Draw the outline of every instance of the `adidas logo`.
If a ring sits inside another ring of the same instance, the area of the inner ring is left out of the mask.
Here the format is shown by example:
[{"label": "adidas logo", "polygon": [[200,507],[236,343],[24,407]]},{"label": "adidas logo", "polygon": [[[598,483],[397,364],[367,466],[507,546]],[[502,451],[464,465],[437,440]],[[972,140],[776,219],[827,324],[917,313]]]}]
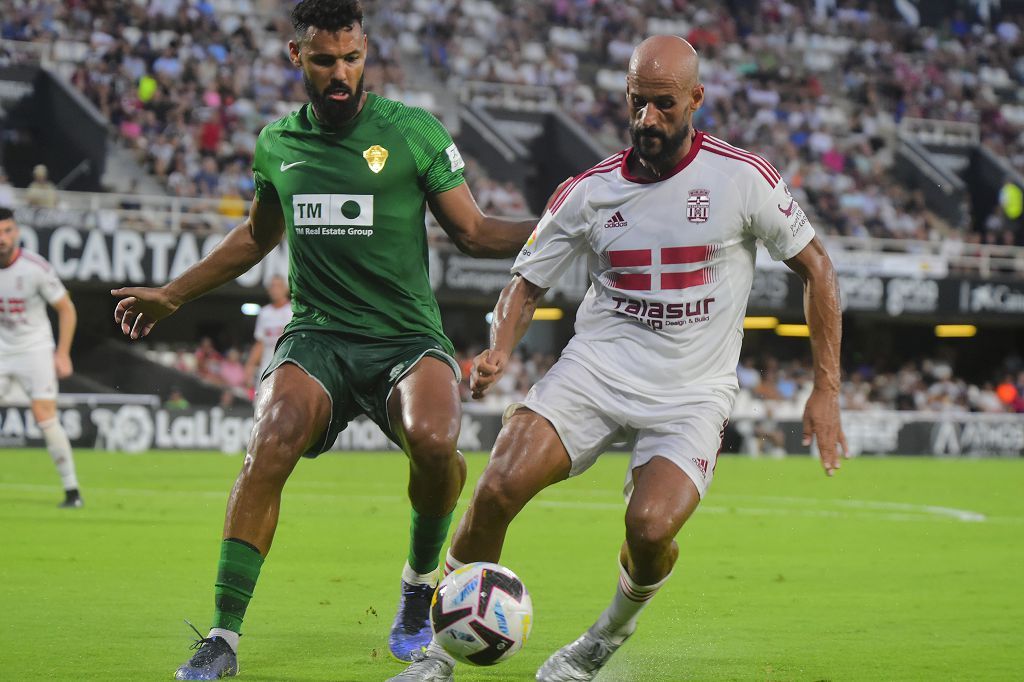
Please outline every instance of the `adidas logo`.
[{"label": "adidas logo", "polygon": [[616,211],[610,219],[604,225],[605,228],[616,228],[628,226],[628,223],[622,215],[620,211]]}]

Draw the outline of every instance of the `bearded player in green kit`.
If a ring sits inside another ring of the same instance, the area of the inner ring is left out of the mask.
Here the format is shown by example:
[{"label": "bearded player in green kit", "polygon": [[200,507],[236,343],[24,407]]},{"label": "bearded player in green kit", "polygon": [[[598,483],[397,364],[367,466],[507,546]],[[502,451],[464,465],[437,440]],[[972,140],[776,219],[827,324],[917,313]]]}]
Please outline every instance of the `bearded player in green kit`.
[{"label": "bearded player in green kit", "polygon": [[115,320],[132,340],[146,336],[158,322],[186,303],[247,272],[287,235],[294,314],[261,381],[255,408],[255,424],[245,459],[229,499],[215,587],[215,613],[211,632],[196,643],[197,652],[176,671],[176,679],[213,679],[237,674],[237,649],[242,620],[276,529],[283,486],[301,456],[315,456],[329,448],[351,419],[364,413],[407,453],[410,463],[409,496],[413,507],[409,557],[402,574],[400,603],[388,644],[400,660],[410,661],[430,640],[428,604],[437,580],[438,557],[467,471],[456,445],[461,421],[458,368],[429,283],[424,215],[426,204],[461,251],[480,257],[514,256],[533,229],[535,221],[509,222],[483,216],[463,180],[463,162],[446,128],[427,112],[363,91],[363,73],[367,50],[360,0],[302,0],[291,13],[296,37],[288,43],[292,63],[301,70],[310,103],[264,128],[259,137],[253,163],[256,192],[249,217],[204,259],[162,288],[118,288]]}]

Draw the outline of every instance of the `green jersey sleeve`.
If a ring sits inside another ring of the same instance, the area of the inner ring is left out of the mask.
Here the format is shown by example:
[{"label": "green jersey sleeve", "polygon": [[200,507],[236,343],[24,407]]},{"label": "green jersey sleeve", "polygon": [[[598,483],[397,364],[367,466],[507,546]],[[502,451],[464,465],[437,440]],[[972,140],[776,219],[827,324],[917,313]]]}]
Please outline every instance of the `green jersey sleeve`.
[{"label": "green jersey sleeve", "polygon": [[269,179],[268,165],[269,151],[274,135],[269,125],[262,129],[258,137],[254,153],[253,166],[252,166],[256,200],[263,201],[278,200],[278,194],[276,189]]},{"label": "green jersey sleeve", "polygon": [[427,111],[417,107],[409,107],[393,101],[378,99],[380,114],[399,129],[410,148],[415,159],[420,180],[425,191],[433,194],[445,192],[465,182],[463,171],[465,164],[450,134],[440,121]]}]

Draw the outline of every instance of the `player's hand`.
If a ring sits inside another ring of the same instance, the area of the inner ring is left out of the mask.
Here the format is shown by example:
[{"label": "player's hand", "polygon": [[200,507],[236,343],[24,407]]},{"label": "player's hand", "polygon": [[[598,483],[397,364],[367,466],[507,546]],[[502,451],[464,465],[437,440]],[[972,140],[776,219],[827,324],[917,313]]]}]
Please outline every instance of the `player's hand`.
[{"label": "player's hand", "polygon": [[122,298],[115,307],[114,316],[115,323],[120,325],[122,332],[133,340],[145,337],[157,322],[174,313],[179,306],[170,299],[163,288],[128,287],[111,290],[111,294]]},{"label": "player's hand", "polygon": [[488,349],[477,355],[474,359],[470,377],[470,386],[473,399],[482,399],[488,389],[500,379],[508,362],[508,355],[503,352]]},{"label": "player's hand", "polygon": [[59,352],[55,352],[54,357],[54,363],[57,377],[62,379],[70,376],[73,372],[73,365],[69,354]]},{"label": "player's hand", "polygon": [[555,198],[559,196],[563,189],[573,180],[573,176],[570,176],[557,186],[553,193],[550,196],[545,206],[544,212],[547,212],[550,208]]},{"label": "player's hand", "polygon": [[803,419],[803,446],[810,446],[815,439],[819,451],[821,464],[828,476],[832,476],[841,466],[840,455],[845,459],[849,456],[846,440],[841,426],[838,393],[825,390],[814,389],[809,397],[805,407]]}]

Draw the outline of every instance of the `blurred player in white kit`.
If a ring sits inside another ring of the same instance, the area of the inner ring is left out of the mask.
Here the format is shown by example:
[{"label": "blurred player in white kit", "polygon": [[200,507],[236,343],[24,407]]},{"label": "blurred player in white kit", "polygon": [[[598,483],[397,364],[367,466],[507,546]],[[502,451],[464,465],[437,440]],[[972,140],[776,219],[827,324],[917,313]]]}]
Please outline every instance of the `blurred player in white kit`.
[{"label": "blurred player in white kit", "polygon": [[[70,352],[77,321],[76,310],[65,288],[48,262],[37,254],[22,250],[19,245],[20,234],[11,210],[0,206],[0,395],[6,394],[12,381],[20,384],[30,399],[32,413],[44,437],[47,448],[60,475],[65,492],[65,499],[59,506],[63,508],[77,508],[83,506],[69,440],[57,417],[58,378],[70,376],[73,370]],[[58,315],[58,339],[56,347],[46,309],[47,304],[53,306]]]},{"label": "blurred player in white kit", "polygon": [[292,313],[288,284],[284,276],[274,275],[265,289],[271,302],[261,307],[256,320],[253,343],[245,367],[245,375],[251,385],[258,385],[273,356],[277,342],[283,333],[286,325],[291,321]]},{"label": "blurred player in white kit", "polygon": [[[591,681],[635,630],[640,612],[669,578],[679,553],[675,538],[709,488],[738,386],[736,374],[758,240],[803,279],[814,366],[814,387],[804,412],[804,445],[816,439],[825,473],[832,476],[845,449],[839,410],[841,316],[836,278],[829,256],[778,172],[764,159],[691,127],[693,114],[704,103],[696,53],[687,41],[674,36],[655,36],[642,42],[633,53],[626,80],[632,147],[606,159],[562,187],[521,252],[494,311],[490,347],[475,359],[470,384],[477,399],[500,379],[516,344],[526,332],[539,300],[577,258],[587,259],[591,285],[576,315],[575,333],[555,365],[530,391],[522,403],[509,406],[504,425],[446,558],[448,572],[468,562],[498,562],[508,527],[527,502],[545,487],[585,471],[615,442],[632,454],[625,480],[625,539],[618,556],[620,576],[610,605],[579,638],[553,654],[536,673],[538,682]],[[436,641],[396,681],[449,682],[454,662]]]}]

